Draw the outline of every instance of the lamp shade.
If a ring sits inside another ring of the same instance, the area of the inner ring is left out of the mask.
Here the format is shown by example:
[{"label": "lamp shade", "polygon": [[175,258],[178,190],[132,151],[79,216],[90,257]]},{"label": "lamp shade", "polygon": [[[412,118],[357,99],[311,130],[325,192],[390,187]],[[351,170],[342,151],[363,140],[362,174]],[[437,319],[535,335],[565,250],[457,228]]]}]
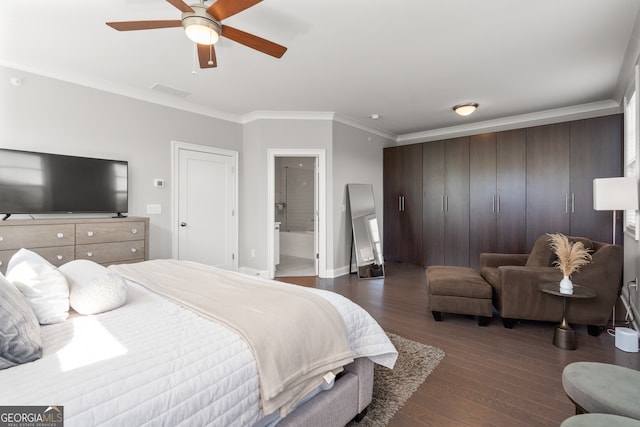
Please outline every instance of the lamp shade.
[{"label": "lamp shade", "polygon": [[634,210],[638,209],[638,183],[636,177],[613,177],[611,178],[598,178],[593,180],[593,190],[594,210]]}]

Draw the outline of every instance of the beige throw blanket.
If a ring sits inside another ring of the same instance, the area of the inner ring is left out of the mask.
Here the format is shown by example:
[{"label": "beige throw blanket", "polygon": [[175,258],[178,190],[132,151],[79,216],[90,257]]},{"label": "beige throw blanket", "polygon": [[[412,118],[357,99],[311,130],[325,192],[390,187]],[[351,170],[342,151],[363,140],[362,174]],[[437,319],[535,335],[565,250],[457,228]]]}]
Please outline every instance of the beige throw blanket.
[{"label": "beige throw blanket", "polygon": [[174,301],[206,317],[220,322],[232,328],[243,337],[253,351],[260,379],[261,402],[264,414],[269,414],[280,408],[281,416],[285,416],[304,395],[322,384],[324,375],[331,371],[336,371],[353,360],[343,320],[335,308],[326,300],[305,290],[282,286],[274,283],[196,263],[172,260],[154,260],[133,264],[114,265],[110,267],[120,275]]}]

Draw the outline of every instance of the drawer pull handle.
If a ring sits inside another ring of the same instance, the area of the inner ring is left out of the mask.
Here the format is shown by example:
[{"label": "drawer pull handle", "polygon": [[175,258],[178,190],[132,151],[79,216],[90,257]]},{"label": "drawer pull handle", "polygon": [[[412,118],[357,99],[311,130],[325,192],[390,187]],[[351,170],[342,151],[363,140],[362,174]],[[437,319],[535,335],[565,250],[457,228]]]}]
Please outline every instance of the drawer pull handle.
[{"label": "drawer pull handle", "polygon": [[56,237],[57,235],[57,239],[58,238],[60,239],[64,237],[64,234],[62,233],[57,233]]},{"label": "drawer pull handle", "polygon": [[137,251],[137,248],[131,248],[131,252],[134,253],[138,252]]},{"label": "drawer pull handle", "polygon": [[91,252],[87,252],[87,256],[90,257],[94,256],[93,255],[93,253]]},{"label": "drawer pull handle", "polygon": [[134,228],[131,230],[132,234],[137,234],[138,230],[135,228]]},{"label": "drawer pull handle", "polygon": [[88,231],[87,234],[87,236],[92,237],[94,236],[94,233],[92,231]]},{"label": "drawer pull handle", "polygon": [[0,241],[3,241],[4,240],[3,236],[0,236]]},{"label": "drawer pull handle", "polygon": [[3,264],[2,260],[1,262],[0,260],[0,266],[4,265]]},{"label": "drawer pull handle", "polygon": [[63,256],[62,255],[58,255],[55,257],[59,260],[62,260],[63,258]]}]

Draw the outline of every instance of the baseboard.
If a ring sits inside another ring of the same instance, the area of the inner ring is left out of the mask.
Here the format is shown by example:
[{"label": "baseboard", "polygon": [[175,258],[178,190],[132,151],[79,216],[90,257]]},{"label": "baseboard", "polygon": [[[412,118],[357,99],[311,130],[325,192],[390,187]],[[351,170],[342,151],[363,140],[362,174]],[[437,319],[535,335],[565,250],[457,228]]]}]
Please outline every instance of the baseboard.
[{"label": "baseboard", "polygon": [[327,276],[325,277],[330,278],[335,278],[343,275],[350,274],[350,271],[349,266],[343,266],[332,270],[326,269]]},{"label": "baseboard", "polygon": [[268,278],[268,271],[264,270],[259,270],[247,267],[240,267],[238,271],[243,274],[249,275],[252,276],[257,276],[265,278]]}]

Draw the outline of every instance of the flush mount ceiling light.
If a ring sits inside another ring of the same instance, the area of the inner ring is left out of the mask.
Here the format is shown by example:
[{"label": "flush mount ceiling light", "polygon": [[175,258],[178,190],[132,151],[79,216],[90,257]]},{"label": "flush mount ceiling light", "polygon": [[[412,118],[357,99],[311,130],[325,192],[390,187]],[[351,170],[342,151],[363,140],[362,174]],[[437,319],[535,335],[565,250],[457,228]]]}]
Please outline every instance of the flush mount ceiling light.
[{"label": "flush mount ceiling light", "polygon": [[221,24],[214,19],[206,11],[206,7],[202,5],[191,5],[192,12],[188,11],[183,13],[182,21],[182,25],[188,38],[194,42],[203,45],[213,45],[218,41],[222,30]]},{"label": "flush mount ceiling light", "polygon": [[454,111],[459,115],[463,116],[467,116],[471,114],[478,108],[479,104],[474,102],[468,102],[470,103],[465,103],[459,104],[453,107],[453,111]]}]

